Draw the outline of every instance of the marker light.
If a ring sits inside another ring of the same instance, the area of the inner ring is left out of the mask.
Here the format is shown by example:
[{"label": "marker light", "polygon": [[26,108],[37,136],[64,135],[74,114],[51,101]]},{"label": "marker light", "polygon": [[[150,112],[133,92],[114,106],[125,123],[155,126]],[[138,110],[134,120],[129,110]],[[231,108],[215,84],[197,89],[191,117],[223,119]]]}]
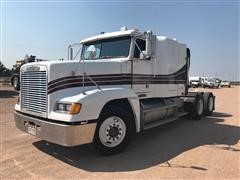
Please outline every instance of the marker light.
[{"label": "marker light", "polygon": [[81,104],[79,103],[72,103],[70,109],[69,114],[76,114],[80,112],[81,108]]}]

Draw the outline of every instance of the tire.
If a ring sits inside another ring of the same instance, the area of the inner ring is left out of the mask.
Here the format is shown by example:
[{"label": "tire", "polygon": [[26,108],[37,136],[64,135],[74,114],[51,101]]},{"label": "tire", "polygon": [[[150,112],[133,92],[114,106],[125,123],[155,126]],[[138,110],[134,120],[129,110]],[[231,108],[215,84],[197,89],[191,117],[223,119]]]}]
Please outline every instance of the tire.
[{"label": "tire", "polygon": [[214,103],[215,105],[214,98],[214,97],[212,93],[208,93],[210,94],[204,94],[207,96],[204,96],[204,106],[205,104],[204,110],[204,114],[209,116],[212,115],[214,108]]},{"label": "tire", "polygon": [[18,76],[14,76],[12,82],[13,86],[16,91],[19,91],[20,90],[20,86],[19,77]]},{"label": "tire", "polygon": [[95,151],[103,155],[111,155],[116,154],[121,152],[126,148],[130,141],[133,131],[134,128],[132,120],[130,115],[127,111],[122,108],[118,106],[112,105],[113,106],[108,106],[103,109],[103,111],[100,116],[95,133],[94,137],[93,144]]},{"label": "tire", "polygon": [[204,110],[204,101],[203,96],[204,95],[200,94],[196,96],[196,99],[191,108],[189,113],[190,117],[191,118],[195,120],[200,120],[202,118]]}]

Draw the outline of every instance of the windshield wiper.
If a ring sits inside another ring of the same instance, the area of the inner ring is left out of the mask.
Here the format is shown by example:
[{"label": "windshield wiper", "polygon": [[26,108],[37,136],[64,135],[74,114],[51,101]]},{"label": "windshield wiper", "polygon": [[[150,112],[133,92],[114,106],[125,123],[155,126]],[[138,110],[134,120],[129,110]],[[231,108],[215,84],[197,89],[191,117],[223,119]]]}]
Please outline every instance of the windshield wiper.
[{"label": "windshield wiper", "polygon": [[101,56],[100,59],[109,58],[123,58],[127,56]]},{"label": "windshield wiper", "polygon": [[109,58],[115,57],[113,56],[101,56],[100,59]]}]

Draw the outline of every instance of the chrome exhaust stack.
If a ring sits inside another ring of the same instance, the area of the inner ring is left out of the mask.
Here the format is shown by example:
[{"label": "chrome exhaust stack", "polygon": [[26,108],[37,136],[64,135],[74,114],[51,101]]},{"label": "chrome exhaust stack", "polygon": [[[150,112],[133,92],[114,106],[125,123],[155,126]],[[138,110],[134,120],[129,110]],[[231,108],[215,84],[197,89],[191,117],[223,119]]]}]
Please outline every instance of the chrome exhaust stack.
[{"label": "chrome exhaust stack", "polygon": [[73,59],[73,50],[72,45],[69,45],[68,48],[68,59],[71,60]]}]

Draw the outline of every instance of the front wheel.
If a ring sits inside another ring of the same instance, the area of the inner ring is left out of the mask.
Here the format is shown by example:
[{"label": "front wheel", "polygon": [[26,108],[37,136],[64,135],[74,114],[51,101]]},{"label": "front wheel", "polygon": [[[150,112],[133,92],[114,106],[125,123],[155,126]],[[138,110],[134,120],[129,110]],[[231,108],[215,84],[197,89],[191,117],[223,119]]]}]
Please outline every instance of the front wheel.
[{"label": "front wheel", "polygon": [[126,147],[130,141],[133,131],[133,126],[130,118],[129,113],[120,107],[116,106],[112,105],[114,106],[109,106],[103,110],[103,111],[100,116],[93,142],[94,149],[101,154],[106,155],[110,155],[122,152]]}]

